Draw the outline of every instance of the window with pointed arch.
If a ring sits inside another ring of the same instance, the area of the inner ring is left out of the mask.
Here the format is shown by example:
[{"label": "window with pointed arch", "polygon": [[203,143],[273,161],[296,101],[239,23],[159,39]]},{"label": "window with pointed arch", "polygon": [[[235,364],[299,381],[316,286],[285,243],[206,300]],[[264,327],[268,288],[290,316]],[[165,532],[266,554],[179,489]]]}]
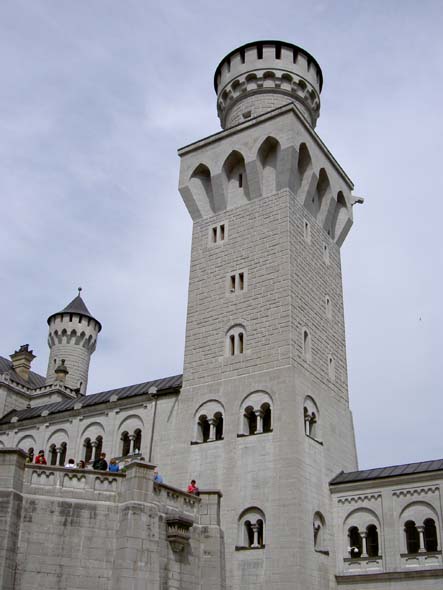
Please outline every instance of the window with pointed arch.
[{"label": "window with pointed arch", "polygon": [[240,516],[238,522],[238,543],[235,550],[256,549],[263,549],[265,546],[265,516],[262,510],[256,507],[250,507],[243,511]]},{"label": "window with pointed arch", "polygon": [[317,404],[311,396],[306,396],[304,401],[303,412],[305,435],[314,439],[320,441],[319,414],[319,410]]},{"label": "window with pointed arch", "polygon": [[222,404],[216,400],[209,400],[201,405],[197,410],[194,416],[195,426],[193,437],[192,444],[205,443],[224,440],[224,409]]},{"label": "window with pointed arch", "polygon": [[247,436],[267,433],[272,432],[273,428],[272,403],[272,399],[268,393],[264,391],[257,391],[248,395],[243,401],[240,407],[240,419],[239,432],[238,436]]},{"label": "window with pointed arch", "polygon": [[234,356],[244,354],[246,345],[246,332],[244,326],[240,324],[238,324],[231,327],[226,334],[226,338],[225,351],[226,356]]}]

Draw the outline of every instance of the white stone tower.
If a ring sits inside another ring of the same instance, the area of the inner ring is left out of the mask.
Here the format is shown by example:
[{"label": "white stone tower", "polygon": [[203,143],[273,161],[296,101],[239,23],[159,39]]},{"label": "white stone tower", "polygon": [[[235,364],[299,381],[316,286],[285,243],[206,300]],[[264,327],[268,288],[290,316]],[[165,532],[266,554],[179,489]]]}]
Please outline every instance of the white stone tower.
[{"label": "white stone tower", "polygon": [[248,44],[231,52],[218,66],[214,80],[223,131],[178,150],[181,158],[180,191],[194,222],[193,232],[183,389],[180,397],[182,426],[177,438],[177,482],[194,476],[201,488],[219,488],[223,491],[222,513],[229,589],[317,590],[335,587],[331,513],[328,483],[339,471],[357,469],[352,419],[348,401],[340,248],[352,224],[353,184],[313,129],[319,114],[322,73],[315,59],[302,49],[286,42],[266,41]]},{"label": "white stone tower", "polygon": [[48,321],[49,328],[48,343],[50,350],[46,381],[51,384],[61,379],[70,388],[79,390],[80,394],[86,394],[90,359],[96,347],[97,336],[101,329],[101,323],[92,316],[80,295],[81,287],[79,293],[64,309],[49,316]]}]

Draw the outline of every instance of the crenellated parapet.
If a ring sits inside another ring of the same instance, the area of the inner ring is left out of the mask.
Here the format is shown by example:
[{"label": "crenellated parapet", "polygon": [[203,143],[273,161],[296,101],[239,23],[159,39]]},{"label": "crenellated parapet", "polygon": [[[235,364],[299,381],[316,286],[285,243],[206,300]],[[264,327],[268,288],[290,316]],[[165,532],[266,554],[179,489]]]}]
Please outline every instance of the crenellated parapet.
[{"label": "crenellated parapet", "polygon": [[215,73],[214,84],[217,95],[217,108],[221,126],[225,129],[233,126],[290,102],[296,105],[308,122],[314,128],[320,113],[320,95],[323,80],[320,66],[309,53],[293,44],[275,41],[262,41],[247,44],[229,53],[220,63]]}]

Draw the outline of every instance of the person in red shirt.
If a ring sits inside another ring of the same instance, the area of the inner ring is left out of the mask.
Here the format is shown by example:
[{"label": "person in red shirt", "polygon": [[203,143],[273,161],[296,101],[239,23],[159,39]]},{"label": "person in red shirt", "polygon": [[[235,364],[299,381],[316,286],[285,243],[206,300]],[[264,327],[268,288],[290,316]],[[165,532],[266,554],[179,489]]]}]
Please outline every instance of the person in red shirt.
[{"label": "person in red shirt", "polygon": [[199,494],[199,489],[196,484],[196,480],[193,479],[189,485],[188,484],[187,492],[198,496]]},{"label": "person in red shirt", "polygon": [[44,455],[44,450],[40,450],[38,454],[35,459],[35,464],[46,465],[47,463],[47,461]]}]

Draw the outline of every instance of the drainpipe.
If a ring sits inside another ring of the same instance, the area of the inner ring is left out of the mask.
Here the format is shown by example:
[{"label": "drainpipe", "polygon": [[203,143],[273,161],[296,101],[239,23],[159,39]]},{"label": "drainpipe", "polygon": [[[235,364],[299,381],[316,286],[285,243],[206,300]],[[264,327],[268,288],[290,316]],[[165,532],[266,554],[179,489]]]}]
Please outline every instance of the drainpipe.
[{"label": "drainpipe", "polygon": [[158,401],[157,392],[157,388],[155,387],[151,387],[148,392],[154,399],[154,406],[152,422],[151,429],[151,433],[149,451],[148,463],[152,463],[152,455],[154,436],[155,425],[157,406],[157,399]]}]

